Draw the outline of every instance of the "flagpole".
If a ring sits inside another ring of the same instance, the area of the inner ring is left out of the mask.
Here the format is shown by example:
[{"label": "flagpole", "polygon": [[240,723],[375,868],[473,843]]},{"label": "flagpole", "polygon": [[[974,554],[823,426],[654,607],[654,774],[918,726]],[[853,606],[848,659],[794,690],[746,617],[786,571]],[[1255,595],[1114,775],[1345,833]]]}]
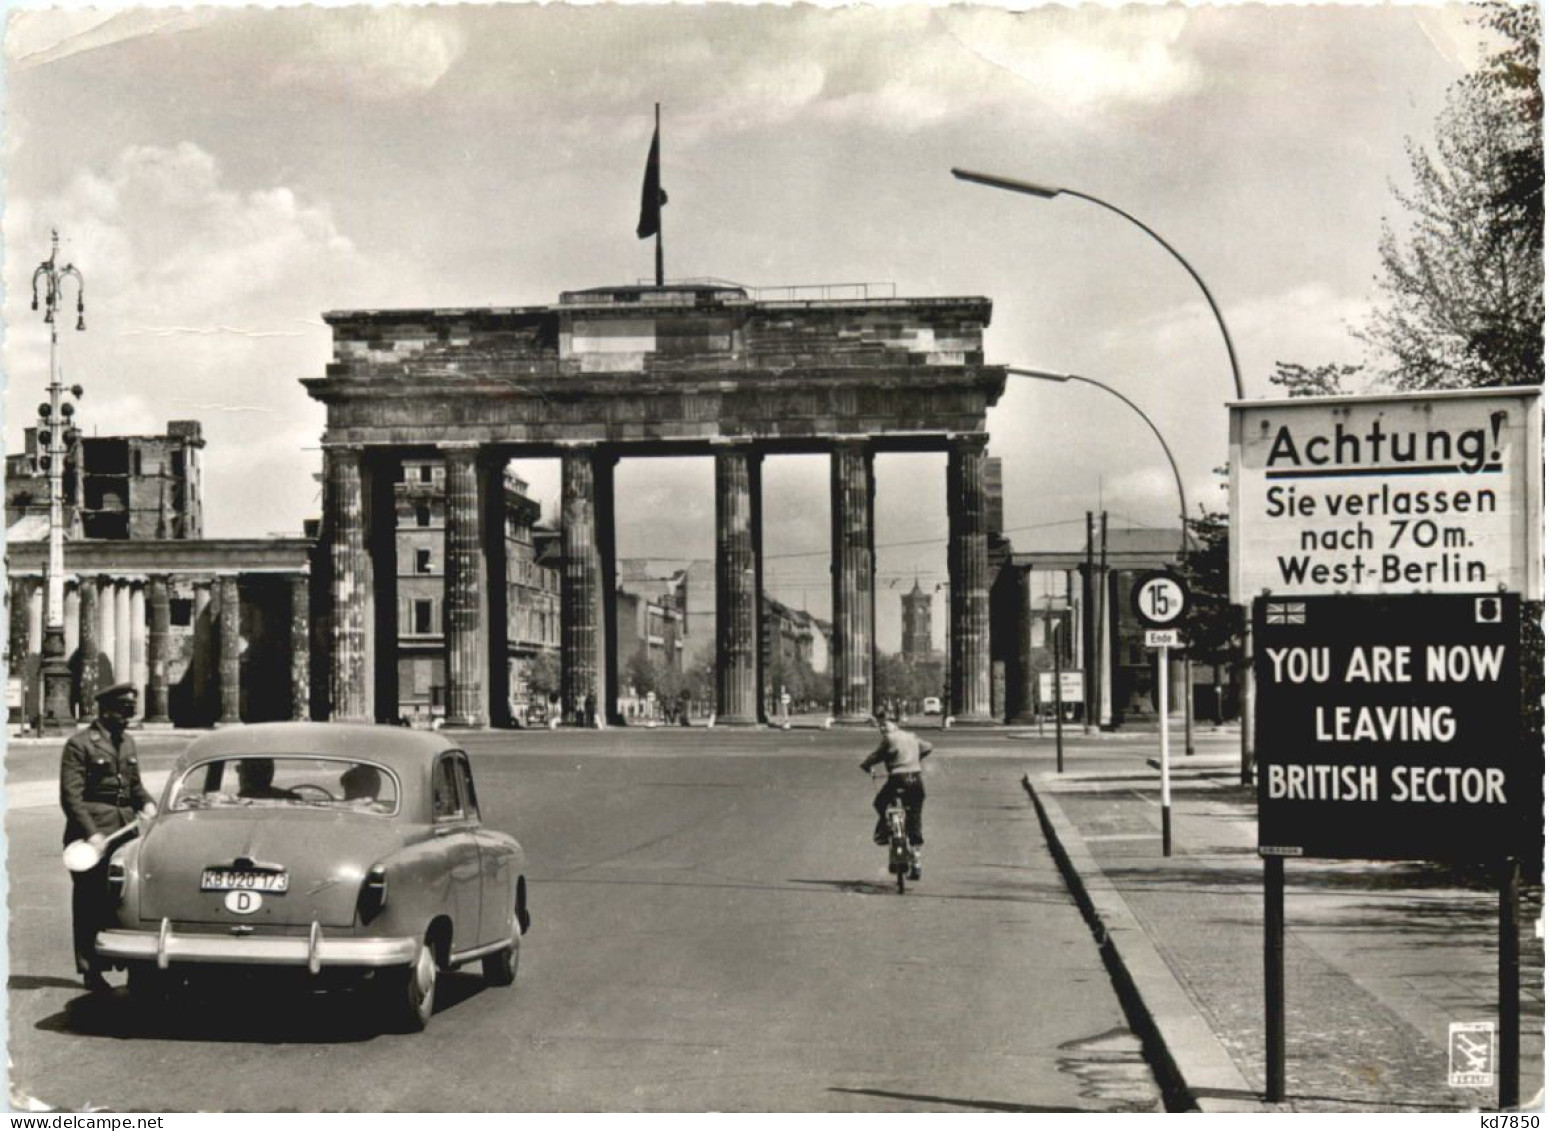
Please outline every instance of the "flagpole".
[{"label": "flagpole", "polygon": [[[664,287],[664,263],[663,258],[661,209],[658,203],[657,210],[658,217],[655,244],[655,259],[656,287]],[[658,141],[658,187],[661,183],[660,172],[660,151],[659,147],[660,127],[660,102],[655,104],[655,128]]]}]

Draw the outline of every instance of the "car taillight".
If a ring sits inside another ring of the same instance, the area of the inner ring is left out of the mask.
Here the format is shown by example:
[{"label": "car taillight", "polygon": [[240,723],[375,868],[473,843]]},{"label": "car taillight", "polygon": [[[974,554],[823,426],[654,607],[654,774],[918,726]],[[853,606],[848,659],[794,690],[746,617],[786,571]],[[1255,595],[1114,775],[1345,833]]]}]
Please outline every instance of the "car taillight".
[{"label": "car taillight", "polygon": [[363,881],[358,901],[359,916],[362,923],[369,923],[387,905],[387,879],[385,865],[376,865],[370,869]]},{"label": "car taillight", "polygon": [[124,865],[120,862],[115,861],[109,864],[106,884],[109,899],[115,904],[122,904],[126,879],[126,873]]}]

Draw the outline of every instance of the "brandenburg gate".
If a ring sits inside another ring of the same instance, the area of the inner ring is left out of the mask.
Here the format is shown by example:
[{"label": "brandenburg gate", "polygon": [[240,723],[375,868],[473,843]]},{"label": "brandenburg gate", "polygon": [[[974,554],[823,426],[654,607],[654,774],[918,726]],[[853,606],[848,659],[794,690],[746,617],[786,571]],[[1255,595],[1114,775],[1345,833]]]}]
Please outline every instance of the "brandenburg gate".
[{"label": "brandenburg gate", "polygon": [[1004,389],[1005,368],[983,363],[982,337],[992,306],[984,297],[759,300],[730,285],[615,286],[562,294],[557,305],[508,308],[338,311],[325,314],[335,342],[326,375],[302,383],[325,406],[322,634],[331,718],[358,721],[391,719],[397,702],[393,482],[405,457],[438,456],[446,467],[445,622],[448,725],[476,727],[505,722],[504,660],[506,624],[501,470],[510,458],[559,457],[562,465],[561,681],[565,718],[611,714],[616,700],[614,465],[622,456],[713,456],[715,470],[717,723],[753,725],[761,720],[761,460],[766,454],[825,453],[830,459],[834,716],[841,723],[864,721],[872,713],[875,648],[874,456],[881,451],[946,451],[949,516],[949,655],[951,711],[961,723],[989,722],[991,702],[988,563],[985,498],[986,414]]}]

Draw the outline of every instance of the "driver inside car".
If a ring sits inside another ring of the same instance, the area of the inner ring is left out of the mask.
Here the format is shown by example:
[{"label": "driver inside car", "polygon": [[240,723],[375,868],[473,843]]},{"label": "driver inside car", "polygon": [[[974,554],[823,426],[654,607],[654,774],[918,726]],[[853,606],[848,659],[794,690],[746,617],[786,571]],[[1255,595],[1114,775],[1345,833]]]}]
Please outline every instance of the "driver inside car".
[{"label": "driver inside car", "polygon": [[342,774],[340,779],[344,800],[360,804],[369,804],[377,801],[382,782],[380,771],[370,765],[362,763],[353,766]]},{"label": "driver inside car", "polygon": [[242,758],[238,764],[239,786],[238,796],[243,799],[278,800],[298,800],[298,795],[291,790],[274,787],[272,783],[275,772],[274,759],[264,758]]}]

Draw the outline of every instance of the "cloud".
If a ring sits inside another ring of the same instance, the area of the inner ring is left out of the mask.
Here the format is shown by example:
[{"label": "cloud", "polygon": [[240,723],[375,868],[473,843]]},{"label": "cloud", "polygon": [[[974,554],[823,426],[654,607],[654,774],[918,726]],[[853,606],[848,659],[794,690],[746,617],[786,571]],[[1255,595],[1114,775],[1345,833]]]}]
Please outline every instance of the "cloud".
[{"label": "cloud", "polygon": [[463,30],[431,11],[399,6],[315,13],[305,25],[309,33],[295,43],[293,52],[274,66],[270,77],[275,84],[315,90],[341,90],[364,100],[389,100],[430,90],[445,76],[464,54],[466,42]]},{"label": "cloud", "polygon": [[[302,452],[320,433],[324,415],[296,381],[323,372],[332,343],[317,317],[353,279],[373,275],[373,267],[336,226],[326,203],[306,200],[286,185],[234,188],[213,155],[187,142],[171,147],[135,146],[123,149],[105,168],[80,173],[46,204],[12,197],[5,212],[7,431],[14,444],[48,378],[49,336],[40,314],[30,311],[32,273],[49,251],[51,228],[61,232],[60,264],[73,261],[85,278],[86,333],[74,333],[75,286],[67,286],[65,316],[60,321],[59,357],[66,380],[86,386],[80,420],[88,434],[159,433],[169,419],[200,418],[208,441],[207,531],[215,536],[240,529],[293,529],[312,498],[310,475],[317,458]],[[249,406],[267,406],[273,412],[240,411]]]},{"label": "cloud", "polygon": [[[833,13],[817,25],[816,56],[829,60],[830,76],[822,111],[831,118],[848,118],[910,130],[1000,111],[1026,112],[1030,105],[1069,118],[1091,118],[1110,108],[1156,104],[1194,91],[1202,81],[1200,68],[1179,44],[1189,14],[1180,10],[1106,12],[1088,8],[1077,11],[1047,8],[1021,13],[983,7],[956,7],[922,13],[918,10],[892,14],[891,35],[876,31],[877,13],[868,15],[867,45],[844,52],[832,46]],[[893,52],[889,48],[897,36],[933,35],[939,42],[932,51]]]}]

